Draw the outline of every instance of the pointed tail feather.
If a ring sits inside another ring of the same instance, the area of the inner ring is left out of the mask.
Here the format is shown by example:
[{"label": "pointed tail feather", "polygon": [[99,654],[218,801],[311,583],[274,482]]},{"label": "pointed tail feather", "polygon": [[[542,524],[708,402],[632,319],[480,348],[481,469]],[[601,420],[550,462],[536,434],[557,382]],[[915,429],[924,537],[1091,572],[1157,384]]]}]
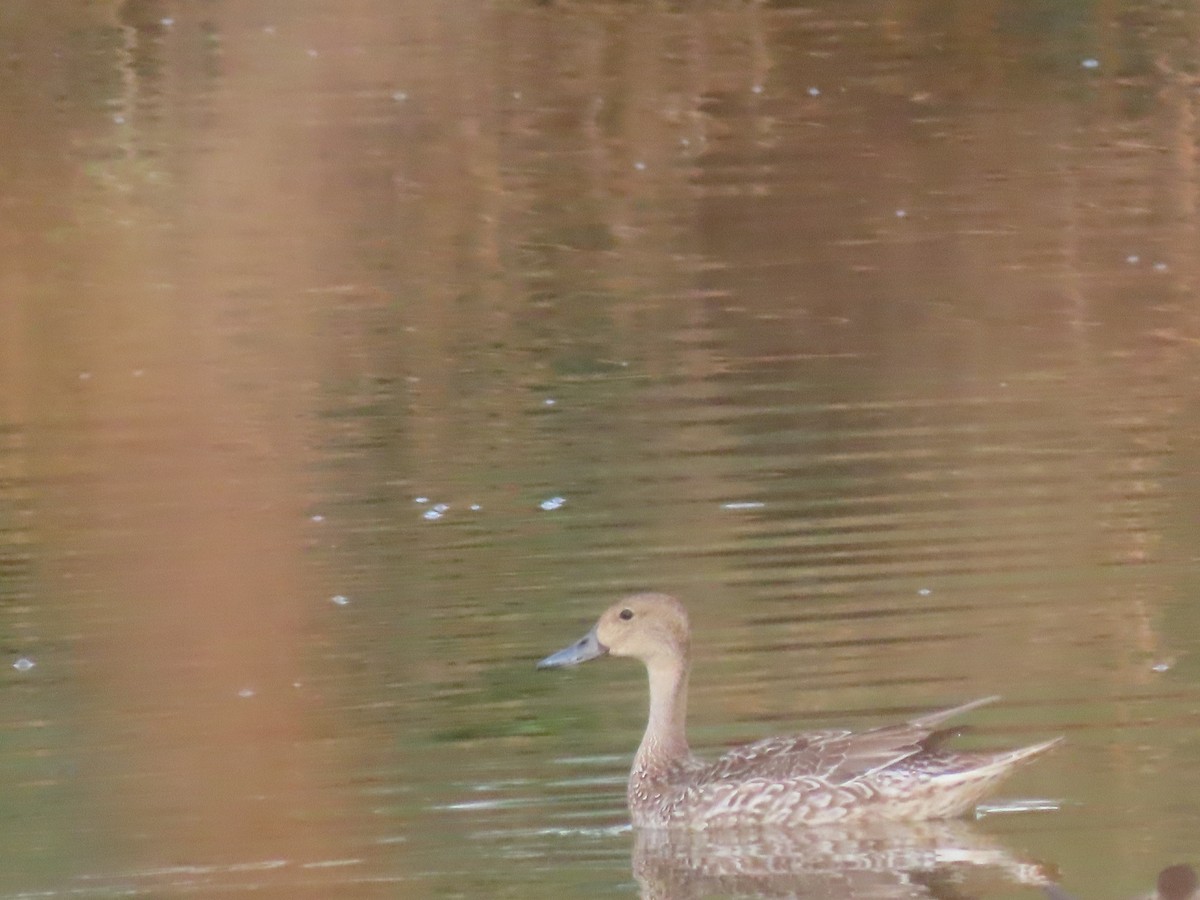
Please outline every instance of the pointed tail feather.
[{"label": "pointed tail feather", "polygon": [[[1060,736],[1043,742],[1006,751],[966,754],[962,757],[965,765],[957,772],[946,776],[950,779],[983,784],[995,783],[1006,777],[1016,768],[1053,748],[1064,741],[1064,737]],[[974,758],[969,764],[966,760]]]},{"label": "pointed tail feather", "polygon": [[934,781],[941,786],[942,803],[935,811],[926,813],[933,817],[962,815],[974,807],[975,803],[1011,774],[1014,769],[1061,743],[1065,738],[1057,737],[1050,740],[1009,751],[996,753],[974,754],[960,759],[963,768],[936,776]]},{"label": "pointed tail feather", "polygon": [[1048,751],[1049,750],[1065,741],[1065,737],[1059,736],[1046,741],[997,754],[992,765],[1002,769],[1010,769]]},{"label": "pointed tail feather", "polygon": [[913,719],[909,720],[908,724],[921,728],[935,729],[942,722],[977,708],[994,702],[1000,699],[999,694],[977,699],[961,705],[928,713]]}]

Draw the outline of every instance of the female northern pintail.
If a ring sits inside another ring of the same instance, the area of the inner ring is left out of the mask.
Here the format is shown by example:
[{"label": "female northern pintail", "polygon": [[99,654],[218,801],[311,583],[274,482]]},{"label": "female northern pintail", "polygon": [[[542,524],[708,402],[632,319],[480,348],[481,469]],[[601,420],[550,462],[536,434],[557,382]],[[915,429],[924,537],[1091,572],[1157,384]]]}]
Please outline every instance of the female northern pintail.
[{"label": "female northern pintail", "polygon": [[648,725],[633,764],[626,794],[634,826],[698,829],[817,825],[862,820],[917,820],[953,817],[969,811],[977,800],[1017,766],[1060,742],[1061,738],[1005,752],[951,752],[942,745],[955,731],[936,729],[947,719],[997,699],[990,697],[920,716],[907,722],[856,733],[834,730],[771,738],[733,749],[710,764],[692,756],[686,740],[685,726],[690,650],[690,627],[686,610],[678,600],[665,594],[645,593],[630,596],[607,609],[584,638],[538,662],[538,669],[573,665],[608,655],[632,657],[643,662],[648,670],[650,697]]}]

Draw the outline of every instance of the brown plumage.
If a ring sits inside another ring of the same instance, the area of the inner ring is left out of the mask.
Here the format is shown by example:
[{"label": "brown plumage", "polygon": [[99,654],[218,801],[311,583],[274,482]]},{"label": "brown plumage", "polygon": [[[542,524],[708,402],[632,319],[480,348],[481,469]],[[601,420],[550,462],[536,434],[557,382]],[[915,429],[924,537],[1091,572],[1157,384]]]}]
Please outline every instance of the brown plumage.
[{"label": "brown plumage", "polygon": [[694,757],[687,746],[685,727],[691,629],[683,604],[666,594],[648,593],[630,596],[609,608],[584,638],[539,662],[539,669],[571,665],[608,655],[634,657],[647,667],[650,687],[650,717],[630,775],[627,800],[635,827],[740,828],[751,826],[802,826],[849,822],[857,819],[914,820],[954,817],[972,809],[977,800],[1018,765],[1060,742],[1061,738],[1005,752],[954,752],[942,747],[955,730],[938,730],[944,721],[997,699],[993,696],[924,715],[904,723],[858,732],[832,730],[770,738],[731,750],[710,764]]}]

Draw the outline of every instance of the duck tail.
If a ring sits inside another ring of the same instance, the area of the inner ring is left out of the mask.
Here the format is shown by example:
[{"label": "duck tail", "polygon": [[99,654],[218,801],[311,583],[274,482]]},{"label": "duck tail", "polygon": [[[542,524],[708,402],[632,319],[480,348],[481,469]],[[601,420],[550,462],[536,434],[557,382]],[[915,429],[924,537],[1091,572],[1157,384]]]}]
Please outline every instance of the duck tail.
[{"label": "duck tail", "polygon": [[1035,744],[996,754],[991,764],[998,769],[1005,770],[1014,768],[1046,752],[1065,741],[1065,737],[1060,736]]},{"label": "duck tail", "polygon": [[943,722],[985,705],[995,702],[1001,698],[998,694],[977,699],[955,707],[937,710],[909,720],[908,724],[920,728],[933,730]]}]

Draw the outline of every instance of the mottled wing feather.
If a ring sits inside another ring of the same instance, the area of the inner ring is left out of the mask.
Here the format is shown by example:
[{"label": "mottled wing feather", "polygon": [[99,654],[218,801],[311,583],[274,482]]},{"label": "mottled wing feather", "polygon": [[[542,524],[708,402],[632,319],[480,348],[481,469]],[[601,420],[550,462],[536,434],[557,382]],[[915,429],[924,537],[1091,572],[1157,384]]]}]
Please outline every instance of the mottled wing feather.
[{"label": "mottled wing feather", "polygon": [[843,730],[815,732],[788,737],[771,738],[738,748],[725,754],[703,773],[697,785],[714,785],[722,782],[761,779],[777,783],[814,778],[828,786],[842,786],[895,765],[922,751],[938,725],[950,718],[997,699],[988,697],[955,707],[928,713],[903,724],[886,726],[858,733]]},{"label": "mottled wing feather", "polygon": [[853,735],[850,731],[839,730],[814,732],[791,736],[773,737],[737,747],[724,754],[705,770],[698,783],[707,784],[756,778],[775,780],[821,775],[841,759],[830,760],[826,750]]},{"label": "mottled wing feather", "polygon": [[930,735],[929,730],[910,725],[897,725],[872,730],[854,735],[845,741],[840,762],[827,770],[823,777],[831,784],[842,785],[895,765],[913,756],[922,750],[924,739]]},{"label": "mottled wing feather", "polygon": [[824,776],[832,784],[842,785],[891,767],[941,743],[954,732],[936,730],[943,722],[979,707],[996,701],[1000,697],[993,695],[955,706],[923,714],[903,724],[880,727],[850,737],[843,761]]}]

